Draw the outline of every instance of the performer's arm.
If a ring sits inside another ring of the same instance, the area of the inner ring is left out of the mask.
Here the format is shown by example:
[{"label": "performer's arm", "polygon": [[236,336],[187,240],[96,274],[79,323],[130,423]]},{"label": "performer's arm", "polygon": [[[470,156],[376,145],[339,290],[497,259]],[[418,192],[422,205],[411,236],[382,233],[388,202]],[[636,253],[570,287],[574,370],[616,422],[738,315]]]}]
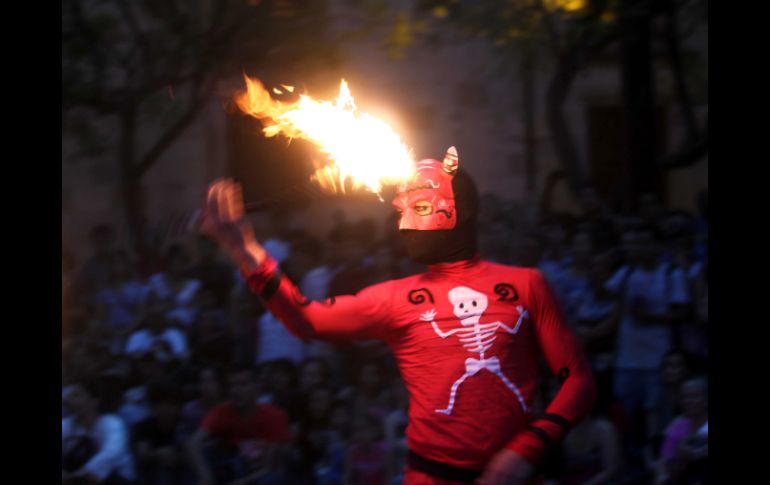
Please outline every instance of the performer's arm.
[{"label": "performer's arm", "polygon": [[209,186],[201,231],[213,238],[238,266],[246,279],[249,289],[254,293],[262,297],[269,310],[284,323],[291,332],[303,339],[320,337],[325,338],[366,339],[383,338],[383,322],[387,312],[382,312],[389,299],[389,284],[376,285],[363,290],[354,296],[341,296],[327,304],[307,301],[296,286],[285,276],[280,273],[277,264],[257,241],[252,228],[244,218],[243,200],[240,186],[231,180],[219,180]]},{"label": "performer's arm", "polygon": [[386,305],[391,300],[390,293],[392,286],[388,283],[371,286],[354,295],[342,295],[323,302],[308,301],[295,284],[281,273],[276,262],[267,256],[263,264],[256,270],[244,274],[250,291],[261,297],[270,311],[295,335],[303,339],[317,338],[334,339],[385,339]]},{"label": "performer's arm", "polygon": [[590,366],[575,335],[569,328],[553,293],[539,270],[533,270],[530,282],[531,308],[531,316],[535,325],[538,340],[547,363],[551,369],[561,380],[561,388],[546,410],[544,416],[533,421],[527,429],[518,434],[507,446],[532,463],[538,463],[548,451],[551,445],[558,443],[572,426],[579,422],[591,409],[596,395],[596,389]]}]

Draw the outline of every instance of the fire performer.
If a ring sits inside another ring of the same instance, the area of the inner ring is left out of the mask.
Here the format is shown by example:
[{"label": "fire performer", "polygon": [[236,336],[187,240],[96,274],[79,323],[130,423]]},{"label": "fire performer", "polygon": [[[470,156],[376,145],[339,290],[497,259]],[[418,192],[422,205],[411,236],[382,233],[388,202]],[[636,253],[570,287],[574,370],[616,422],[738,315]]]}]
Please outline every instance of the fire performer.
[{"label": "fire performer", "polygon": [[[412,260],[429,265],[426,273],[373,285],[355,295],[339,296],[324,302],[309,302],[260,245],[250,225],[245,221],[241,188],[232,180],[219,180],[209,186],[201,230],[215,239],[239,267],[249,287],[292,332],[304,339],[381,339],[391,347],[410,396],[407,436],[410,451],[404,484],[434,484],[480,483],[485,485],[530,483],[543,456],[588,412],[595,398],[595,387],[589,366],[576,338],[568,328],[553,293],[539,270],[506,266],[485,261],[477,254],[476,239],[477,191],[468,174],[458,168],[457,152],[452,146],[442,162],[430,159],[417,162],[414,177],[398,186],[393,204],[400,213],[399,229]],[[538,359],[541,354],[562,385],[542,416],[533,416],[532,401],[537,382]]]}]

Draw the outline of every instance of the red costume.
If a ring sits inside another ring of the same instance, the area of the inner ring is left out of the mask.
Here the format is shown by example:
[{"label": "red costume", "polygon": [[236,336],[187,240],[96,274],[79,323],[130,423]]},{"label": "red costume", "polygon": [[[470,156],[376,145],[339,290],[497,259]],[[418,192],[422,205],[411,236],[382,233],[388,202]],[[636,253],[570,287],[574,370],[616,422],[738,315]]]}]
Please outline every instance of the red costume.
[{"label": "red costume", "polygon": [[[494,454],[506,446],[536,465],[551,445],[559,441],[568,429],[588,412],[596,394],[591,372],[577,339],[568,328],[552,292],[539,270],[494,264],[476,256],[469,259],[431,264],[427,273],[370,286],[354,296],[341,296],[322,302],[308,302],[293,283],[279,272],[276,262],[268,258],[257,271],[245,275],[251,291],[264,297],[267,306],[293,333],[304,339],[381,339],[391,347],[410,397],[407,437],[411,453],[409,465],[435,477],[472,482]],[[441,161],[420,161],[416,181],[400,188],[394,204],[403,213],[399,228],[430,232],[454,228],[458,218],[450,184],[457,168],[456,152],[450,149],[441,171]],[[537,382],[538,359],[541,354],[563,385],[543,417],[532,417],[532,400]]]}]

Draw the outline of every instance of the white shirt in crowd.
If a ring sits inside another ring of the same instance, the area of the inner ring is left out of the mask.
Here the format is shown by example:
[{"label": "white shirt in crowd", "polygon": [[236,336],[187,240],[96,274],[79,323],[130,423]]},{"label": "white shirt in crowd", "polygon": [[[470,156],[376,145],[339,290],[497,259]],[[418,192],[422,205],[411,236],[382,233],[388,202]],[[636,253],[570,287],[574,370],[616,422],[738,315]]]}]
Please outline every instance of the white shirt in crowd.
[{"label": "white shirt in crowd", "polygon": [[89,437],[97,444],[98,450],[85,465],[81,468],[98,477],[100,482],[116,470],[124,479],[131,480],[135,478],[134,466],[128,442],[128,433],[122,420],[115,415],[100,415],[91,431],[87,430],[75,423],[73,416],[62,419],[62,449],[66,452],[67,446],[79,438]]}]

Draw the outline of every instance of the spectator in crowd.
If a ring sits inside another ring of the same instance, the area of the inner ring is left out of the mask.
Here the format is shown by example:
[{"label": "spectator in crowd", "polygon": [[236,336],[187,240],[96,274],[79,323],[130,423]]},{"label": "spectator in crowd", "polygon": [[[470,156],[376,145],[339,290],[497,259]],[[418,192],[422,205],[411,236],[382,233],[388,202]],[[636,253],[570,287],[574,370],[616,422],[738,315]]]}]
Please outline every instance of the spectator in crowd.
[{"label": "spectator in crowd", "polygon": [[204,291],[212,295],[214,307],[221,308],[226,307],[228,303],[230,294],[234,285],[233,272],[231,266],[223,262],[218,259],[218,248],[215,242],[201,235],[197,239],[196,250],[197,248],[197,259],[188,272],[189,277],[200,282],[200,291]]},{"label": "spectator in crowd", "polygon": [[192,350],[191,360],[198,366],[213,366],[224,368],[230,365],[233,361],[234,337],[232,333],[232,327],[222,320],[220,313],[214,310],[208,310],[199,314],[191,330]]},{"label": "spectator in crowd", "polygon": [[172,358],[185,359],[188,354],[187,338],[181,330],[169,324],[167,318],[164,314],[153,311],[145,316],[139,328],[128,337],[124,352],[130,356],[137,356],[152,352],[160,361],[166,361]]},{"label": "spectator in crowd", "polygon": [[201,281],[188,276],[190,260],[187,250],[180,244],[173,244],[167,250],[165,256],[168,271],[157,273],[151,276],[148,281],[150,292],[153,296],[161,300],[170,302],[170,307],[167,311],[166,317],[184,326],[192,324],[197,314],[196,297],[202,285]]},{"label": "spectator in crowd", "polygon": [[79,271],[76,280],[76,293],[80,298],[82,303],[89,306],[93,303],[91,298],[100,289],[106,287],[109,283],[112,261],[115,254],[116,233],[114,227],[108,224],[98,224],[92,228],[89,234],[89,240],[91,247],[91,254],[85,261]]},{"label": "spectator in crowd", "polygon": [[352,441],[348,450],[346,461],[344,485],[384,485],[389,482],[390,470],[388,469],[389,459],[388,447],[382,437],[382,427],[380,417],[365,414],[358,417],[354,420]]},{"label": "spectator in crowd", "polygon": [[324,360],[319,358],[307,358],[301,365],[299,369],[299,388],[301,392],[308,393],[312,390],[317,388],[326,386],[330,383],[328,366]]},{"label": "spectator in crowd", "polygon": [[96,483],[108,485],[121,485],[130,483],[135,477],[133,458],[129,446],[127,429],[120,418],[107,412],[102,406],[102,398],[103,390],[98,379],[88,379],[73,384],[64,398],[71,415],[62,420],[62,483],[73,485]]},{"label": "spectator in crowd", "polygon": [[[240,366],[232,369],[228,374],[229,400],[214,407],[206,416],[190,442],[190,455],[201,484],[224,483],[279,483],[284,473],[283,466],[286,443],[290,440],[289,422],[288,415],[280,409],[270,404],[257,404],[256,375],[250,366]],[[205,446],[211,437],[211,446]]]},{"label": "spectator in crowd", "polygon": [[151,385],[149,389],[149,400],[152,406],[152,415],[148,418],[135,425],[132,431],[132,441],[136,459],[137,470],[140,483],[148,485],[174,485],[190,481],[190,475],[187,471],[180,416],[180,392],[171,381],[160,381]]},{"label": "spectator in crowd", "polygon": [[221,403],[224,398],[224,385],[222,378],[218,369],[214,367],[204,367],[198,372],[197,393],[195,398],[185,403],[181,412],[181,425],[184,435],[191,436],[200,425],[207,414],[217,405]]},{"label": "spectator in crowd", "polygon": [[612,273],[611,261],[608,254],[601,254],[593,257],[588,270],[589,286],[585,288],[579,288],[571,294],[573,313],[577,334],[583,343],[587,357],[591,363],[597,383],[598,401],[606,406],[611,400],[613,360],[614,358],[616,334],[621,310],[621,306],[617,299],[613,298],[604,286]]},{"label": "spectator in crowd", "polygon": [[300,401],[300,393],[297,386],[298,377],[297,372],[297,368],[292,361],[285,359],[278,359],[264,364],[263,381],[265,385],[262,393],[257,400],[262,403],[269,403],[284,410],[294,421],[301,413],[302,404]]},{"label": "spectator in crowd", "polygon": [[108,329],[115,348],[122,349],[124,341],[130,331],[134,328],[141,313],[148,294],[148,287],[136,275],[128,255],[124,250],[115,253],[111,263],[108,283],[96,292],[94,299],[97,319]]},{"label": "spectator in crowd", "polygon": [[612,422],[604,417],[603,408],[595,407],[591,414],[568,433],[563,444],[563,473],[559,480],[559,485],[607,485],[618,484],[621,477],[622,455],[619,434]]},{"label": "spectator in crowd", "polygon": [[391,379],[390,390],[391,407],[384,421],[384,439],[388,448],[389,468],[391,472],[390,479],[390,485],[400,484],[403,479],[403,471],[407,462],[408,449],[405,432],[408,421],[408,392],[400,376]]},{"label": "spectator in crowd", "polygon": [[637,466],[641,473],[644,468],[641,454],[636,454],[652,436],[657,425],[655,407],[661,392],[659,369],[664,355],[673,347],[673,323],[679,321],[685,313],[690,300],[686,276],[682,270],[661,263],[659,248],[650,229],[641,229],[628,232],[624,236],[629,262],[615,273],[606,284],[607,290],[621,298],[623,307],[619,326],[614,371],[613,393],[622,405],[629,418],[630,430],[626,446],[633,459],[630,466]]},{"label": "spectator in crowd", "polygon": [[666,475],[660,480],[664,483],[681,484],[708,484],[708,413],[707,382],[704,377],[696,377],[685,381],[682,385],[681,395],[682,415],[671,422],[666,431],[661,455],[664,462]]}]

